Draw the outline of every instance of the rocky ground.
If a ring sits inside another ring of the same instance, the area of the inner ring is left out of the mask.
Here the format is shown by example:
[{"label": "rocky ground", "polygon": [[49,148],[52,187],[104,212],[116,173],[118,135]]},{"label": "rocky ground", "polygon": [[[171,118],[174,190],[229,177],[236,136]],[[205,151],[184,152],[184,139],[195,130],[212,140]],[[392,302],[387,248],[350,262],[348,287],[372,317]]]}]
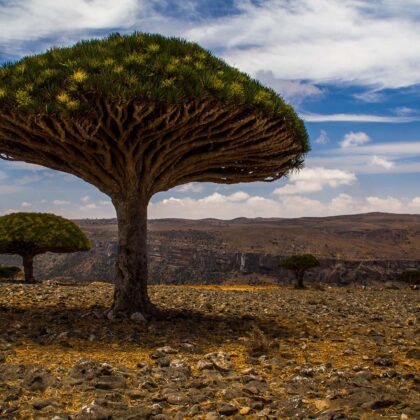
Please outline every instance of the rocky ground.
[{"label": "rocky ground", "polygon": [[261,288],[181,287],[157,286],[151,288],[152,299],[166,311],[168,319],[149,322],[112,322],[104,316],[112,296],[112,285],[100,283],[72,287],[45,282],[39,285],[0,284],[0,418],[11,419],[197,419],[241,418],[360,419],[390,418],[407,419],[420,418],[419,383],[420,349],[418,341],[418,292],[408,288],[358,287],[295,290],[284,287]]}]

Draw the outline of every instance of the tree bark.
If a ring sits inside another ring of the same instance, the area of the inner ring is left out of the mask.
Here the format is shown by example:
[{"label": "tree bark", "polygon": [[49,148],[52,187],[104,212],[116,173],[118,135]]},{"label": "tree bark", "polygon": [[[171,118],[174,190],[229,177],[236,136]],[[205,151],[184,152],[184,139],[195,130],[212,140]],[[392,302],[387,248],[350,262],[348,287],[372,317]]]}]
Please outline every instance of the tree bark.
[{"label": "tree bark", "polygon": [[118,249],[116,265],[116,274],[114,288],[114,300],[111,308],[113,316],[118,317],[128,317],[134,313],[139,312],[147,318],[156,314],[156,309],[149,299],[147,287],[148,274],[147,237],[147,211],[148,199],[136,196],[128,199],[120,200],[114,200],[114,204],[116,208],[118,224]]},{"label": "tree bark", "polygon": [[298,270],[294,272],[296,273],[295,274],[296,280],[295,288],[300,289],[304,289],[304,285],[303,281],[304,275],[304,270]]},{"label": "tree bark", "polygon": [[24,254],[23,256],[22,254],[25,279],[26,284],[27,283],[34,283],[35,281],[34,275],[33,272],[33,263],[34,255],[30,254]]}]

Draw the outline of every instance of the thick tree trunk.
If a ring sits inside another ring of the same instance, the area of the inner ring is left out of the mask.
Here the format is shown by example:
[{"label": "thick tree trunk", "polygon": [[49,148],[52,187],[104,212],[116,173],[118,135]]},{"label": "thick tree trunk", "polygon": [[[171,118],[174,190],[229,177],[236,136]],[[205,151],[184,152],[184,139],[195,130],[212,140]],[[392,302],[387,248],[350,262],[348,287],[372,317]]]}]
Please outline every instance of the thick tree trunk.
[{"label": "thick tree trunk", "polygon": [[295,273],[296,281],[295,288],[299,289],[303,289],[304,287],[303,279],[304,277],[304,271],[302,270],[297,270]]},{"label": "thick tree trunk", "polygon": [[25,279],[26,284],[27,283],[34,283],[35,281],[34,275],[33,272],[33,263],[34,255],[30,254],[24,254],[26,255],[22,255]]},{"label": "thick tree trunk", "polygon": [[114,289],[114,301],[111,309],[113,316],[130,316],[134,313],[139,312],[147,318],[155,314],[156,310],[149,300],[147,288],[148,273],[147,254],[147,210],[148,200],[141,197],[134,197],[127,200],[114,200],[114,204],[117,212],[118,226],[118,251],[116,265],[116,273]]}]

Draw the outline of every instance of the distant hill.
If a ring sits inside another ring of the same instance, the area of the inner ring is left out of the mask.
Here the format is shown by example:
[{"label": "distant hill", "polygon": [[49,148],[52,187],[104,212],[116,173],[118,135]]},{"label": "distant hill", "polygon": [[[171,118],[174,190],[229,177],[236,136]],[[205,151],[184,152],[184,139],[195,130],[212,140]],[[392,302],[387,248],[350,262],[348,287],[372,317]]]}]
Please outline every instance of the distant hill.
[{"label": "distant hill", "polygon": [[[172,219],[149,220],[149,232],[150,277],[152,282],[189,283],[204,283],[273,280],[287,278],[288,274],[277,267],[279,261],[287,255],[298,253],[312,253],[322,260],[322,267],[311,275],[315,279],[330,281],[363,281],[392,279],[398,272],[407,267],[420,268],[420,215],[405,215],[382,213],[363,214],[317,218],[309,217],[294,219],[266,218],[239,218],[231,220],[205,219],[200,220]],[[73,277],[83,280],[98,279],[112,281],[114,260],[117,248],[117,228],[116,219],[86,219],[74,221],[92,238],[94,246],[91,252],[66,255],[53,254],[37,257],[38,274],[41,278],[63,276]],[[0,261],[18,262],[18,259],[2,256]]]}]

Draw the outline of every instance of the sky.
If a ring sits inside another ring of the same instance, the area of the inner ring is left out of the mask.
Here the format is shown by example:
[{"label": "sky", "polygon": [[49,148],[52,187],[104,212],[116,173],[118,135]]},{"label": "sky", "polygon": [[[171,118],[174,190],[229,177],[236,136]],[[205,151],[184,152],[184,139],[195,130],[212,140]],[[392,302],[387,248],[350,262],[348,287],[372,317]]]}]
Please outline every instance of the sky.
[{"label": "sky", "polygon": [[[371,212],[420,213],[420,47],[420,0],[236,0],[185,0],[181,2],[164,0],[0,0],[0,62],[13,61],[26,55],[40,53],[53,46],[69,46],[82,39],[103,37],[113,32],[126,33],[141,31],[180,37],[197,42],[232,65],[275,90],[293,105],[307,126],[312,150],[307,156],[304,169],[276,182],[227,185],[204,183],[187,184],[154,196],[149,206],[149,218],[179,217],[184,218],[286,217],[323,216]],[[20,162],[13,163],[0,160],[0,215],[15,211],[46,211],[72,218],[106,218],[116,216],[111,201],[94,187],[71,175]]]}]

